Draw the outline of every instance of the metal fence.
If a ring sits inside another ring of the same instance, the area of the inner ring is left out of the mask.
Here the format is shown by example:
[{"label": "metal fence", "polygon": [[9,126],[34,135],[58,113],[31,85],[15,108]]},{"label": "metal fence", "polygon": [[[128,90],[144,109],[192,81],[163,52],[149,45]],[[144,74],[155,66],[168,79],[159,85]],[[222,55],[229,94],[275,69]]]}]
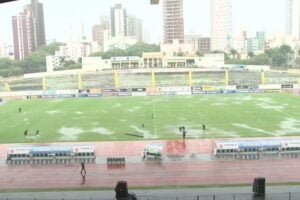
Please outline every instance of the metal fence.
[{"label": "metal fence", "polygon": [[244,194],[225,194],[205,195],[182,195],[174,197],[169,196],[171,197],[166,196],[162,197],[156,196],[147,196],[149,197],[143,196],[139,196],[138,199],[141,200],[192,200],[300,200],[300,191],[299,193],[293,192],[294,193],[290,192],[288,193],[269,193],[264,196],[266,197],[259,197],[255,196],[254,197],[252,193]]},{"label": "metal fence", "polygon": [[[185,195],[171,195],[173,194],[168,195],[166,194],[162,196],[152,196],[144,195],[146,196],[141,195],[137,195],[137,199],[140,200],[300,200],[300,192],[288,192],[284,193],[268,193],[263,197],[257,197],[252,195],[254,194],[250,193],[236,194],[218,194],[212,195],[214,194],[208,195],[187,194]],[[25,200],[52,200],[56,199],[63,200],[115,200],[115,198],[114,197],[110,198],[102,197],[101,196],[97,197],[89,197],[87,196],[79,198],[46,198],[32,197],[18,198],[10,196],[11,197],[5,198],[2,196],[0,200],[16,200],[20,199]],[[130,199],[122,199],[125,200],[132,200]]]}]

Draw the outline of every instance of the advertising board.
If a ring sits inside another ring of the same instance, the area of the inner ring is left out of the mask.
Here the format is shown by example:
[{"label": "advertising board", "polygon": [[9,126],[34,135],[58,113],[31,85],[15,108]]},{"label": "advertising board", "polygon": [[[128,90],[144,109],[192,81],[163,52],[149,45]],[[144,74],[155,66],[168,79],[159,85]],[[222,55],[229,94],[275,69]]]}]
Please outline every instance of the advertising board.
[{"label": "advertising board", "polygon": [[114,89],[106,88],[102,88],[101,91],[103,93],[107,93],[116,92],[116,90]]},{"label": "advertising board", "polygon": [[259,85],[259,89],[281,89],[281,85],[279,84],[270,84],[266,85]]},{"label": "advertising board", "polygon": [[292,89],[293,87],[293,85],[291,84],[282,84],[281,87],[283,89]]},{"label": "advertising board", "polygon": [[230,86],[225,86],[225,90],[236,90],[237,88],[237,86],[235,85],[228,85]]},{"label": "advertising board", "polygon": [[132,96],[132,93],[130,92],[117,92],[117,96]]},{"label": "advertising board", "polygon": [[146,90],[146,88],[131,88],[131,92],[145,92]]},{"label": "advertising board", "polygon": [[145,92],[132,92],[132,96],[147,96],[147,93]]},{"label": "advertising board", "polygon": [[214,86],[202,86],[203,91],[211,91],[215,90]]},{"label": "advertising board", "polygon": [[181,87],[160,87],[159,86],[158,91],[165,92],[172,92],[187,91],[191,91],[191,87],[185,86]]},{"label": "advertising board", "polygon": [[191,95],[193,93],[190,91],[180,91],[175,93],[178,95],[181,96],[187,95]]}]

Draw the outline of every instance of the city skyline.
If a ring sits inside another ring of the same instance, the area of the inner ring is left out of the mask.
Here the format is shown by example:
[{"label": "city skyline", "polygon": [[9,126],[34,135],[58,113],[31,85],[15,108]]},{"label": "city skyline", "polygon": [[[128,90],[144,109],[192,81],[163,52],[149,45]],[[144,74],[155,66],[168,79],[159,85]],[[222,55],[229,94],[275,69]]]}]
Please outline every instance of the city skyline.
[{"label": "city skyline", "polygon": [[[68,30],[70,25],[83,23],[86,36],[91,40],[92,32],[92,25],[99,23],[101,15],[105,15],[109,16],[110,8],[119,2],[127,11],[128,15],[133,15],[142,19],[145,28],[150,36],[149,41],[156,43],[162,41],[163,30],[162,19],[162,5],[150,5],[149,0],[137,1],[113,0],[109,2],[89,0],[90,4],[86,4],[82,1],[71,2],[70,0],[65,0],[61,1],[55,0],[40,0],[44,5],[46,34],[48,43],[54,40],[65,42],[68,37]],[[268,35],[286,31],[286,8],[286,0],[278,0],[274,1],[268,0],[261,2],[257,0],[246,0],[242,3],[237,0],[232,0],[233,35],[239,35],[242,30],[246,29],[253,33],[257,31],[266,31]],[[195,33],[210,37],[210,0],[199,1],[195,0],[184,0],[184,7],[185,34]],[[2,16],[0,20],[0,40],[12,44],[12,29],[11,24],[6,22],[8,16],[10,20],[12,15],[16,15],[29,1],[22,0],[15,2],[1,5],[0,10]],[[64,8],[69,4],[72,5],[71,10],[63,9],[57,9],[57,4]],[[268,5],[272,5],[272,10],[268,9],[269,15],[265,15],[265,10]],[[255,14],[252,13],[255,9]]]}]

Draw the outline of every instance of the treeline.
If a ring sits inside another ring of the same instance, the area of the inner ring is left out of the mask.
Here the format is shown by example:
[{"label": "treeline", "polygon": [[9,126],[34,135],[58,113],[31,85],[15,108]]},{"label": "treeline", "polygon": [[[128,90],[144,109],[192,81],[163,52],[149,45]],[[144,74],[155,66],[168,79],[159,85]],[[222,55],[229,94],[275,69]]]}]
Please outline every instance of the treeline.
[{"label": "treeline", "polygon": [[274,48],[269,49],[267,50],[262,54],[255,55],[251,52],[248,53],[248,58],[242,60],[236,50],[232,49],[229,54],[225,54],[225,63],[228,64],[234,64],[255,65],[269,65],[275,68],[288,68],[293,67],[294,63],[293,64],[294,53],[295,53],[290,46],[286,45],[282,45],[282,46]]},{"label": "treeline", "polygon": [[16,60],[12,60],[8,58],[4,58],[0,59],[0,76],[4,77],[17,76],[27,73],[45,72],[46,70],[46,56],[51,55],[53,55],[56,50],[58,50],[59,46],[63,44],[60,43],[52,43],[52,44],[39,47],[39,48],[23,60],[20,61]]},{"label": "treeline", "polygon": [[[0,76],[4,77],[17,76],[22,75],[26,73],[30,73],[45,72],[46,70],[46,56],[50,55],[54,55],[55,51],[59,49],[59,46],[64,45],[61,43],[53,43],[47,46],[43,46],[39,48],[22,61],[12,60],[8,58],[4,58],[0,59]],[[120,49],[116,49],[105,52],[96,52],[91,54],[90,56],[100,56],[104,59],[108,59],[112,57],[119,56],[142,56],[142,52],[159,52],[160,48],[159,45],[143,43],[144,42],[140,42],[124,50]],[[76,69],[81,68],[81,58],[77,62],[70,60],[61,60],[62,65],[63,66],[53,70],[63,70]]]},{"label": "treeline", "polygon": [[104,52],[97,52],[93,53],[90,55],[91,57],[96,56],[100,56],[104,59],[110,59],[111,57],[124,56],[137,56],[141,57],[144,51],[145,52],[160,52],[160,46],[155,44],[148,44],[143,42],[139,42],[134,45],[124,50],[122,49],[114,49]]}]

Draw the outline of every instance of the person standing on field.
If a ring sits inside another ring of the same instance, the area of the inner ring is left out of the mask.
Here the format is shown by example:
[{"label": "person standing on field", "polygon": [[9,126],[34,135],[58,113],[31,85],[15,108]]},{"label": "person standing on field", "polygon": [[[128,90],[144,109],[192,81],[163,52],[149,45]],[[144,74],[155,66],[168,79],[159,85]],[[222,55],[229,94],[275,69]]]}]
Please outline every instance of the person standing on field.
[{"label": "person standing on field", "polygon": [[85,177],[86,173],[85,164],[84,162],[81,162],[81,172],[80,172],[83,177]]}]

